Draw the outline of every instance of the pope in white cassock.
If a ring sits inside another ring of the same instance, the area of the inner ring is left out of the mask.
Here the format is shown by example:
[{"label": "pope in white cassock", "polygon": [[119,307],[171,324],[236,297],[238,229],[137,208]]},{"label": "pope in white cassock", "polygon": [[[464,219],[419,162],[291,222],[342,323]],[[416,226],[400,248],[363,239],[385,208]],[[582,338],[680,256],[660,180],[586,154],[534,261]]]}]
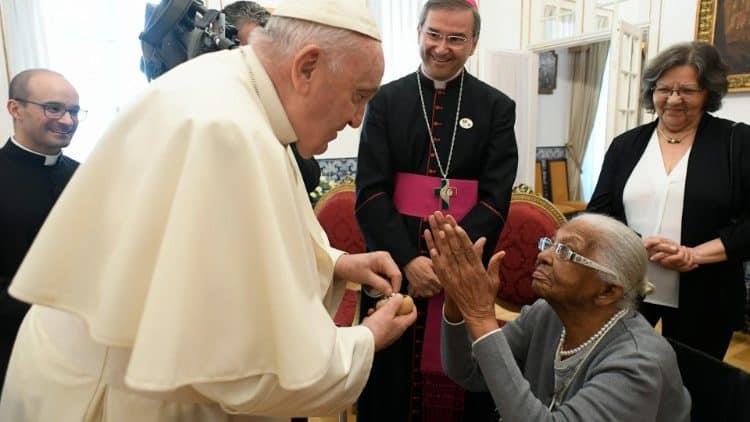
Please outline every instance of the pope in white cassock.
[{"label": "pope in white cassock", "polygon": [[15,298],[34,304],[20,328],[0,401],[0,421],[275,421],[294,416],[332,414],[354,402],[364,387],[375,351],[391,343],[415,320],[417,314],[395,315],[402,300],[398,295],[359,326],[337,329],[330,318],[343,293],[344,280],[353,280],[388,293],[400,290],[401,274],[387,253],[345,255],[331,248],[310,207],[302,180],[289,145],[296,141],[302,156],[320,153],[345,125],[359,126],[366,103],[377,91],[383,72],[383,57],[378,32],[362,0],[282,0],[265,29],[255,29],[250,46],[201,56],[178,67],[156,80],[134,103],[122,111],[57,202],[9,289]]}]

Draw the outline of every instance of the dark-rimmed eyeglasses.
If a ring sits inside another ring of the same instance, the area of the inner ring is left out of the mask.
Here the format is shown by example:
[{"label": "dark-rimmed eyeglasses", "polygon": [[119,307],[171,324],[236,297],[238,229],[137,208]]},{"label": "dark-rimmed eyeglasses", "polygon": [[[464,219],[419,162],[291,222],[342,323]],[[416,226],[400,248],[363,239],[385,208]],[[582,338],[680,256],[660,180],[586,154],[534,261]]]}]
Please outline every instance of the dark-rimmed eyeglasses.
[{"label": "dark-rimmed eyeglasses", "polygon": [[682,86],[675,88],[664,86],[657,86],[653,88],[653,92],[656,97],[665,98],[672,96],[675,92],[680,98],[691,98],[699,94],[704,90],[696,86]]},{"label": "dark-rimmed eyeglasses", "polygon": [[610,269],[602,265],[597,263],[592,260],[572,251],[568,246],[562,243],[556,242],[546,236],[539,239],[538,248],[540,251],[544,251],[554,246],[554,250],[556,257],[564,261],[570,261],[611,275],[617,278],[617,275]]},{"label": "dark-rimmed eyeglasses", "polygon": [[19,98],[13,98],[14,101],[35,105],[42,108],[46,117],[55,120],[62,118],[66,113],[70,114],[72,119],[80,121],[84,120],[87,114],[87,110],[83,110],[78,106],[67,107],[65,104],[57,102],[51,102],[41,103]]},{"label": "dark-rimmed eyeglasses", "polygon": [[442,34],[442,33],[430,30],[423,30],[422,32],[427,39],[436,43],[440,43],[444,38],[449,45],[459,47],[457,46],[462,46],[470,40],[465,36],[456,34],[448,35]]}]

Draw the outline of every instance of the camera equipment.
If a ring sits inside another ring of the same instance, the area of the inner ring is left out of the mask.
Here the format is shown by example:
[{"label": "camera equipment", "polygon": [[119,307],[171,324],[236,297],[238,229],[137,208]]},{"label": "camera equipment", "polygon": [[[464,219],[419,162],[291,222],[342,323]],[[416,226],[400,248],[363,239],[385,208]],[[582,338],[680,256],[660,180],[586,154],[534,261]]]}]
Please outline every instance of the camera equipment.
[{"label": "camera equipment", "polygon": [[240,43],[236,40],[237,30],[232,26],[226,24],[224,14],[219,11],[206,8],[202,0],[163,0],[157,5],[146,4],[146,22],[144,30],[139,36],[143,53],[140,66],[142,71],[150,81],[154,79],[176,66],[203,53],[236,47]]}]

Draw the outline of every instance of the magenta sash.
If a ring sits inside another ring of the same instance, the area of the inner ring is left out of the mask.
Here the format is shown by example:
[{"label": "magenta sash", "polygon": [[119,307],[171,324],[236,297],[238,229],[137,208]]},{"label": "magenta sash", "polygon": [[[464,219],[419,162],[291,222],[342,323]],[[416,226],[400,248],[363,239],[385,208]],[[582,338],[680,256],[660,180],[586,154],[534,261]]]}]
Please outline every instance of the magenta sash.
[{"label": "magenta sash", "polygon": [[441,186],[441,178],[409,173],[397,172],[394,181],[394,186],[393,202],[397,211],[401,214],[415,217],[426,218],[435,211],[440,210],[451,215],[459,222],[465,217],[478,201],[478,184],[477,180],[449,179],[449,184],[454,190],[447,209],[441,209],[441,202],[439,197],[435,195],[435,190]]}]

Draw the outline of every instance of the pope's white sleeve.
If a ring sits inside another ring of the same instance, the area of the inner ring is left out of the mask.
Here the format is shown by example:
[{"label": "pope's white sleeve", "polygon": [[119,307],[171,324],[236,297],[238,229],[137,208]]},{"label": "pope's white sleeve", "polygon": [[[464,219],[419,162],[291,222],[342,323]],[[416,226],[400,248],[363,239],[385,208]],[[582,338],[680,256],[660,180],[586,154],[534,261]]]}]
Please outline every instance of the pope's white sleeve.
[{"label": "pope's white sleeve", "polygon": [[[345,292],[347,280],[337,280],[334,273],[332,279],[327,291],[323,293],[323,297],[322,301],[323,305],[328,311],[330,316],[333,318],[337,311]],[[347,253],[334,248],[330,247],[326,248],[326,252],[330,257],[335,266],[338,259]]]},{"label": "pope's white sleeve", "polygon": [[[374,339],[369,329],[363,326],[337,328],[336,343],[325,374],[309,386],[295,389],[286,389],[279,385],[277,377],[273,374],[264,374],[232,381],[197,384],[192,385],[199,393],[216,402],[227,412],[263,416],[291,417],[298,416],[327,416],[334,415],[354,402],[360,394],[367,380],[371,368],[374,351]],[[305,346],[299,345],[299,359],[305,360]]]}]

